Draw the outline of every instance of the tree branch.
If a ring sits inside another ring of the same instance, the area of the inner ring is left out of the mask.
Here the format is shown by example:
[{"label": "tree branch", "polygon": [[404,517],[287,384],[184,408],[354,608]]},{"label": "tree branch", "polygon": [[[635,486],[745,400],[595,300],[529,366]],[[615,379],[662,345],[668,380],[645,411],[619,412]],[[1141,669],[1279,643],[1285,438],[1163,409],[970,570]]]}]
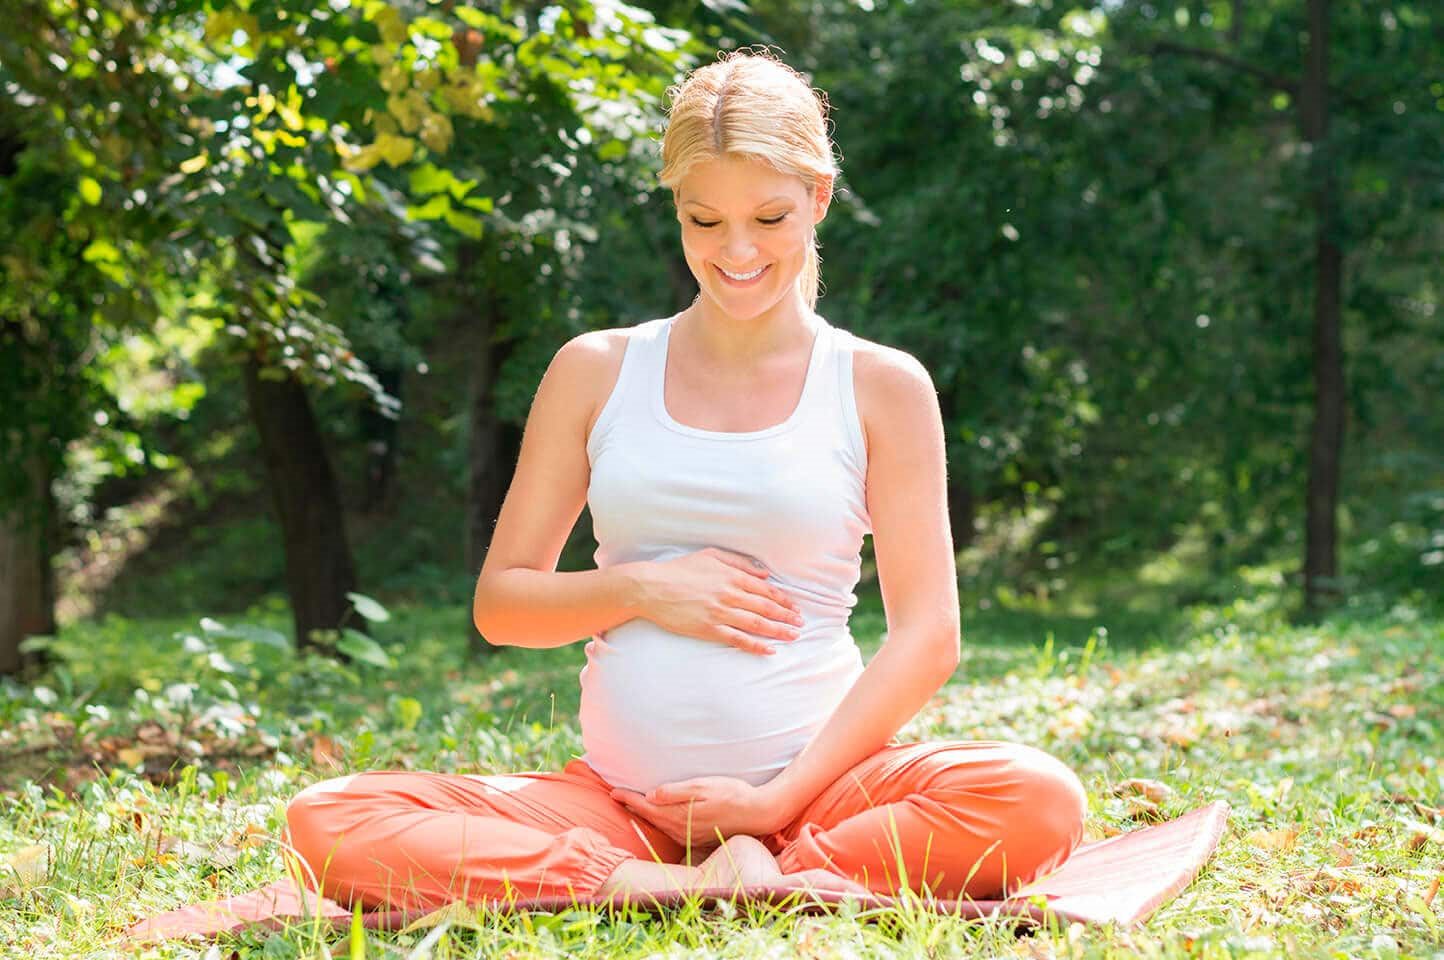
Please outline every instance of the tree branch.
[{"label": "tree branch", "polygon": [[[1241,59],[1220,51],[1189,46],[1171,41],[1155,41],[1146,52],[1152,55],[1173,54],[1221,64],[1255,77],[1263,82],[1266,87],[1286,92],[1297,102],[1300,95],[1299,83],[1285,76],[1273,73]],[[1331,85],[1329,89],[1329,96],[1338,102],[1365,111],[1370,110],[1372,105],[1367,97],[1359,96],[1348,90],[1342,90]]]},{"label": "tree branch", "polygon": [[1297,98],[1299,87],[1297,81],[1271,72],[1234,56],[1218,51],[1188,46],[1170,41],[1156,41],[1148,51],[1153,54],[1174,54],[1222,64],[1240,72],[1246,73],[1264,82],[1266,86],[1289,93],[1293,97]]}]

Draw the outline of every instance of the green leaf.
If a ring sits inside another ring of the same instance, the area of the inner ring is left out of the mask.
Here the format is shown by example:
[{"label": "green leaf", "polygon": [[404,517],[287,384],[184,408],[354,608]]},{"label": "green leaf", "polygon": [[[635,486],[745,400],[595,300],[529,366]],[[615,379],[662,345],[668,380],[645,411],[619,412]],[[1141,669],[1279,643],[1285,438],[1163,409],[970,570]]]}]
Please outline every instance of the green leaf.
[{"label": "green leaf", "polygon": [[469,190],[476,186],[479,181],[476,179],[462,180],[453,178],[452,182],[448,185],[448,189],[453,198],[457,200],[461,200]]},{"label": "green leaf", "polygon": [[48,649],[55,640],[54,635],[32,635],[21,641],[18,646],[19,653],[32,653]]},{"label": "green leaf", "polygon": [[114,245],[103,239],[98,239],[89,244],[83,252],[82,257],[85,261],[93,263],[102,261],[112,263],[120,261],[120,252]]},{"label": "green leaf", "polygon": [[79,182],[79,191],[84,202],[90,205],[98,205],[102,198],[102,189],[99,183],[93,178],[87,176],[81,178]]},{"label": "green leaf", "polygon": [[356,612],[370,622],[387,622],[391,617],[389,611],[377,601],[365,595],[349,591],[346,596],[351,601]]},{"label": "green leaf", "polygon": [[408,217],[413,220],[436,220],[444,216],[452,209],[448,193],[443,192],[434,196],[424,204],[408,206],[407,211]]},{"label": "green leaf", "polygon": [[345,628],[336,645],[337,649],[352,659],[385,669],[391,669],[395,664],[382,648],[371,638],[351,628]]},{"label": "green leaf", "polygon": [[227,635],[250,642],[267,646],[284,651],[288,651],[293,647],[287,636],[277,631],[252,624],[241,624],[232,628]]},{"label": "green leaf", "polygon": [[411,191],[419,196],[427,196],[448,190],[457,181],[451,171],[438,167],[432,163],[425,163],[411,171],[410,176]]},{"label": "green leaf", "polygon": [[117,284],[123,287],[129,287],[129,279],[124,269],[114,263],[103,261],[97,261],[95,265],[98,271]]},{"label": "green leaf", "polygon": [[483,223],[481,219],[453,210],[445,214],[445,219],[451,227],[469,238],[478,240],[482,238],[483,228]]},{"label": "green leaf", "polygon": [[354,906],[349,939],[349,950],[350,960],[365,960],[366,952],[365,946],[366,942],[365,928],[362,919],[362,906],[359,898]]},{"label": "green leaf", "polygon": [[288,637],[278,631],[252,624],[240,624],[229,626],[210,618],[203,618],[200,622],[201,628],[208,636],[237,639],[272,647],[279,650],[288,651],[292,649],[292,644]]},{"label": "green leaf", "polygon": [[404,730],[411,731],[416,727],[423,714],[422,704],[414,698],[405,697],[397,700],[394,705],[396,715]]}]

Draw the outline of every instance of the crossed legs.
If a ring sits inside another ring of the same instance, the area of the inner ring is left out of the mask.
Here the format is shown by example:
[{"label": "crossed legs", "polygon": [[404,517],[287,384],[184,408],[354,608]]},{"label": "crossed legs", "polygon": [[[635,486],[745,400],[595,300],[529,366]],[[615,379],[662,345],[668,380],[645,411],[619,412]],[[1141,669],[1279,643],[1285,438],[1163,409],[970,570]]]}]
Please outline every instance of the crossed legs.
[{"label": "crossed legs", "polygon": [[458,898],[470,901],[557,895],[588,899],[620,890],[659,891],[782,881],[782,875],[821,887],[895,893],[904,886],[945,897],[991,898],[1058,867],[1081,839],[1085,801],[1079,780],[1061,762],[1033,748],[997,742],[891,744],[856,766],[813,800],[787,828],[762,838],[733,838],[696,866],[685,865],[687,850],[609,798],[610,786],[579,759],[559,771],[495,777],[380,770],[323,781],[298,793],[286,810],[292,846],[312,875],[314,888],[342,902],[429,909]]}]

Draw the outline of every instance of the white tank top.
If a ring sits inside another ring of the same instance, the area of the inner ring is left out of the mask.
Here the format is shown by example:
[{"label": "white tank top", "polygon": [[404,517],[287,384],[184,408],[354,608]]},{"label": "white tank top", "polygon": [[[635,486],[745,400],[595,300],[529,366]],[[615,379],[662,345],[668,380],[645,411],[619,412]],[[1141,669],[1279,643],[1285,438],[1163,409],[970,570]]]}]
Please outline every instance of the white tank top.
[{"label": "white tank top", "polygon": [[816,335],[800,400],[787,420],[756,432],[716,432],[673,421],[663,401],[663,376],[673,316],[640,323],[630,331],[619,376],[587,441],[591,473],[588,497],[598,547],[594,558],[599,569],[622,562],[671,559],[712,545],[756,558],[797,602],[804,620],[797,641],[768,640],[778,651],[770,657],[667,631],[640,617],[598,634],[586,645],[579,716],[586,761],[611,785],[645,791],[661,783],[708,775],[732,776],[760,786],[781,771],[813,738],[862,671],[861,655],[847,627],[860,574],[860,548],[870,526],[865,497],[865,449],[853,392],[852,335],[823,321]]}]

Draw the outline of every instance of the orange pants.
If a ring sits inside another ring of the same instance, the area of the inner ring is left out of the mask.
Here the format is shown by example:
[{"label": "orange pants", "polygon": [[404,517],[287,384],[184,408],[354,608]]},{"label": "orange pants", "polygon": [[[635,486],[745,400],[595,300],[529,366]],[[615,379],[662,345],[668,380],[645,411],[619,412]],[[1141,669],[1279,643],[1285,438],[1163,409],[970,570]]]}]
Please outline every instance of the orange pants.
[{"label": "orange pants", "polygon": [[[490,776],[398,771],[372,771],[322,781],[301,791],[286,808],[291,846],[311,871],[313,887],[344,904],[428,910],[455,899],[471,901],[554,895],[590,899],[618,865],[631,858],[683,863],[687,849],[610,798],[610,786],[583,761],[575,758],[562,771]],[[1014,743],[978,742],[890,743],[829,786],[781,830],[761,838],[786,874],[816,867],[852,878],[878,893],[895,894],[904,886],[940,897],[985,899],[1013,889],[1061,864],[1081,839],[1086,802],[1082,786],[1072,771],[1047,753]]]}]

